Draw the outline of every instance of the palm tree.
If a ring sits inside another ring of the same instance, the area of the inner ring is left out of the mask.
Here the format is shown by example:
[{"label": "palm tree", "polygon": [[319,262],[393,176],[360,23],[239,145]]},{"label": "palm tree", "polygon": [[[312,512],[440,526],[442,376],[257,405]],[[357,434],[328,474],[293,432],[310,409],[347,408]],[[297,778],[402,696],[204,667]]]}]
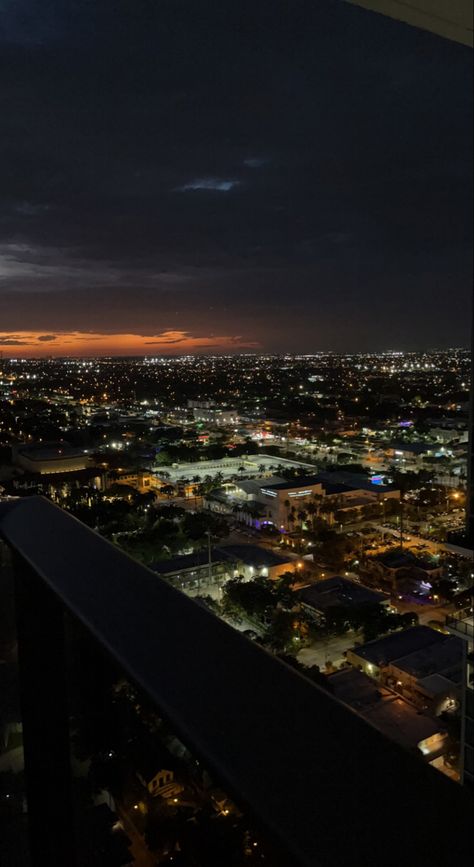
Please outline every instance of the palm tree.
[{"label": "palm tree", "polygon": [[316,504],[317,508],[316,512],[317,516],[319,516],[319,512],[324,498],[323,494],[314,493],[313,497],[314,501]]},{"label": "palm tree", "polygon": [[307,513],[309,517],[310,515],[311,520],[311,524],[313,532],[314,532],[315,518],[318,512],[318,508],[315,502],[309,502],[307,506]]},{"label": "palm tree", "polygon": [[296,511],[294,506],[292,506],[287,517],[287,522],[289,526],[290,523],[293,524],[295,523]]},{"label": "palm tree", "polygon": [[301,529],[303,528],[303,524],[305,521],[307,517],[307,511],[303,509],[302,509],[298,511],[297,515],[299,522],[300,520]]}]

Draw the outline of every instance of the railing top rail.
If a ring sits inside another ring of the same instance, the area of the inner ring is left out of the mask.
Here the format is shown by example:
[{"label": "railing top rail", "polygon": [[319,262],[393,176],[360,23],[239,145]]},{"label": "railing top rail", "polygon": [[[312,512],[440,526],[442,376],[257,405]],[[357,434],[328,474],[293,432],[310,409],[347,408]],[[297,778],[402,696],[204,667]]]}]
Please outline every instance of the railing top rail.
[{"label": "railing top rail", "polygon": [[[292,855],[292,864],[310,867],[339,867],[353,865],[396,867],[412,857],[419,867],[441,865],[468,854],[471,843],[468,831],[471,803],[465,791],[388,740],[356,714],[266,652],[62,510],[39,496],[0,506],[0,534],[115,658],[135,681],[143,687],[186,744],[204,762],[239,803],[252,812]],[[389,829],[399,813],[409,826],[409,845],[406,834],[391,834]],[[438,834],[439,826],[450,829],[448,834]]]}]

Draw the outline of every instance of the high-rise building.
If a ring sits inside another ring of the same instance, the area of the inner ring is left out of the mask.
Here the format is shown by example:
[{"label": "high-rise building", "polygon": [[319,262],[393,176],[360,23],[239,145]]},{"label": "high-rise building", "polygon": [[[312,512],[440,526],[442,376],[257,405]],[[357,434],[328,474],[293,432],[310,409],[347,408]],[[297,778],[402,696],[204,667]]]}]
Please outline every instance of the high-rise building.
[{"label": "high-rise building", "polygon": [[454,616],[449,616],[446,621],[446,628],[453,634],[463,639],[463,674],[462,697],[460,769],[462,782],[470,787],[474,787],[474,618],[472,606]]}]

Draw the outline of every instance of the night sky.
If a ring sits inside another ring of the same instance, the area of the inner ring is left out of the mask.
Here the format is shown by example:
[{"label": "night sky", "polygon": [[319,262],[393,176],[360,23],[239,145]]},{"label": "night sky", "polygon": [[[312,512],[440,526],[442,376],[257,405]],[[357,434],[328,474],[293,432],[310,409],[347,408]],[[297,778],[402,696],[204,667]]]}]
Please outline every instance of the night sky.
[{"label": "night sky", "polygon": [[0,0],[1,111],[0,208],[0,345],[5,355],[170,353],[194,351],[286,351],[412,349],[467,345],[471,288],[471,50],[338,1],[188,0]]}]

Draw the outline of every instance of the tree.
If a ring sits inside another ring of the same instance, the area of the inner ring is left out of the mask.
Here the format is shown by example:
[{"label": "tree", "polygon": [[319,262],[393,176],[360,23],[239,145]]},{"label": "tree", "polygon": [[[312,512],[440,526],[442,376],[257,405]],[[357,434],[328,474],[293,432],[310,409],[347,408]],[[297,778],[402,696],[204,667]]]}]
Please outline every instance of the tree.
[{"label": "tree", "polygon": [[172,485],[165,485],[161,487],[160,487],[159,491],[163,496],[170,497],[174,495],[175,491],[174,486]]},{"label": "tree", "polygon": [[288,529],[292,529],[289,527],[295,524],[295,519],[296,511],[294,506],[292,506],[289,511],[287,515],[287,521]]},{"label": "tree", "polygon": [[266,632],[265,639],[265,643],[274,651],[284,651],[294,646],[295,633],[294,615],[290,612],[279,609],[275,609],[272,620]]},{"label": "tree", "polygon": [[223,589],[223,600],[222,605],[224,614],[233,617],[236,612],[241,616],[257,617],[262,620],[265,616],[274,606],[275,602],[270,581],[261,575],[251,581],[243,581],[239,577],[228,580]]},{"label": "tree", "polygon": [[306,509],[308,515],[311,520],[311,527],[314,533],[315,517],[318,512],[318,508],[315,502],[309,502]]},{"label": "tree", "polygon": [[300,523],[301,528],[307,517],[307,511],[304,509],[300,509],[297,513],[297,517]]}]

